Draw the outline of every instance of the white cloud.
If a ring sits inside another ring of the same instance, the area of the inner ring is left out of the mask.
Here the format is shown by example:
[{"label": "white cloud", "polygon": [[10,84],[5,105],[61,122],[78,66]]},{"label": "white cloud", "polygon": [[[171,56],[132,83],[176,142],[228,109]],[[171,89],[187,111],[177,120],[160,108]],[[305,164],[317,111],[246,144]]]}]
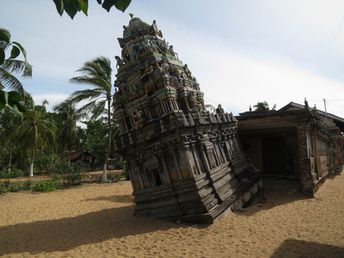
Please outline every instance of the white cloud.
[{"label": "white cloud", "polygon": [[46,107],[48,111],[52,111],[55,106],[63,101],[69,97],[69,95],[60,93],[49,93],[45,94],[35,94],[32,96],[36,104],[37,105],[41,105],[44,100],[47,100],[48,102],[47,106]]},{"label": "white cloud", "polygon": [[188,63],[191,70],[199,81],[201,89],[205,94],[205,101],[213,104],[222,103],[227,110],[235,113],[247,111],[250,105],[253,105],[260,101],[267,101],[272,107],[274,103],[280,108],[292,101],[303,104],[305,96],[309,101],[310,105],[316,104],[318,109],[323,109],[323,99],[328,99],[327,108],[328,112],[344,117],[344,110],[343,106],[344,100],[344,83],[328,78],[319,75],[307,69],[299,67],[288,58],[284,58],[280,56],[274,56],[270,59],[257,58],[253,55],[248,55],[224,45],[217,39],[210,39],[205,35],[194,35],[189,32],[174,30],[172,26],[171,32],[178,48],[174,48],[179,52],[180,57],[184,62]]},{"label": "white cloud", "polygon": [[309,100],[310,105],[316,104],[318,108],[323,109],[323,98],[328,100],[327,110],[344,118],[344,110],[333,101],[340,100],[344,103],[344,84],[322,77],[304,69],[299,68],[290,64],[278,63],[274,61],[266,60],[261,60],[220,52],[222,53],[213,53],[212,57],[206,58],[209,68],[206,76],[202,75],[200,76],[206,98],[212,102],[222,103],[227,109],[241,112],[248,110],[248,105],[253,105],[260,101],[266,101],[271,105],[276,104],[278,109],[292,101],[297,102],[302,104],[305,97]]}]

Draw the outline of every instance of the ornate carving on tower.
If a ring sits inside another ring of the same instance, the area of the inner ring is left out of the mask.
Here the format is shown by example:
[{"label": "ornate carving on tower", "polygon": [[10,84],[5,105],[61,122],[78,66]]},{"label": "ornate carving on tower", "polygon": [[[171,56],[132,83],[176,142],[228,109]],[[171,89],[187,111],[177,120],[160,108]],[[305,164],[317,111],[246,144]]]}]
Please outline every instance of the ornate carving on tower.
[{"label": "ornate carving on tower", "polygon": [[116,141],[117,151],[123,154],[127,162],[136,204],[135,214],[160,218],[206,222],[210,222],[228,208],[241,206],[259,193],[262,185],[258,173],[247,160],[241,149],[236,130],[236,120],[232,114],[225,113],[220,104],[215,113],[210,113],[205,108],[203,94],[196,79],[192,74],[187,64],[183,64],[172,46],[165,41],[155,21],[150,25],[135,17],[131,19],[128,26],[124,26],[123,37],[118,39],[122,50],[121,57],[116,56],[118,73],[115,84],[117,88],[114,97],[114,113],[121,132]]}]

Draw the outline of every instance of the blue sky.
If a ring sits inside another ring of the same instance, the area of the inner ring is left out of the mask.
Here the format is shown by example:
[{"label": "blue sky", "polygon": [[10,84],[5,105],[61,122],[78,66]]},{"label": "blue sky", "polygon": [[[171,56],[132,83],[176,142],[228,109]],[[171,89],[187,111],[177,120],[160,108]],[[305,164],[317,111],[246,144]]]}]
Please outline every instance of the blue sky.
[{"label": "blue sky", "polygon": [[115,55],[119,55],[120,49],[116,39],[122,36],[122,26],[129,22],[129,11],[149,23],[155,19],[166,40],[173,45],[181,60],[188,65],[199,82],[207,103],[217,104],[222,103],[226,110],[236,114],[247,110],[248,106],[264,100],[279,108],[291,101],[302,103],[305,96],[311,105],[316,104],[318,108],[323,109],[323,98],[327,99],[327,111],[344,117],[344,0],[253,0],[247,1],[163,0],[134,0],[126,12],[122,13],[114,9],[109,14],[97,5],[95,0],[90,0],[89,17],[84,16],[80,13],[72,20],[67,16],[59,17],[52,0],[16,0],[10,1],[0,0],[0,26],[12,31],[12,39],[23,44],[27,50],[29,60],[33,65],[33,79],[23,80],[24,86],[34,97],[37,103],[47,98],[51,107],[61,101],[81,86],[69,84],[69,79],[76,75],[75,71],[85,62],[101,55],[108,56],[112,61]]}]

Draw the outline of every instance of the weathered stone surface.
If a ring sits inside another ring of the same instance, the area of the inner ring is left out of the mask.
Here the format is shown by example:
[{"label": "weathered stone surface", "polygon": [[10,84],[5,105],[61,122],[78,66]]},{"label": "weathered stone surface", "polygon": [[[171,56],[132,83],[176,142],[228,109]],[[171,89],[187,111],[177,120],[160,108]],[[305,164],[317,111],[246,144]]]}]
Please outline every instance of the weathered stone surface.
[{"label": "weathered stone surface", "polygon": [[220,104],[215,113],[211,113],[205,109],[203,94],[196,79],[192,74],[188,66],[180,61],[172,45],[167,44],[155,22],[150,25],[134,17],[124,29],[123,38],[118,39],[122,50],[122,57],[116,57],[118,70],[116,83],[117,89],[114,98],[115,117],[121,132],[116,141],[118,152],[122,153],[127,161],[129,173],[134,191],[136,214],[158,218],[200,222],[210,222],[240,199],[242,205],[248,202],[262,187],[257,171],[248,163],[238,139],[236,121],[232,114],[225,113]]}]

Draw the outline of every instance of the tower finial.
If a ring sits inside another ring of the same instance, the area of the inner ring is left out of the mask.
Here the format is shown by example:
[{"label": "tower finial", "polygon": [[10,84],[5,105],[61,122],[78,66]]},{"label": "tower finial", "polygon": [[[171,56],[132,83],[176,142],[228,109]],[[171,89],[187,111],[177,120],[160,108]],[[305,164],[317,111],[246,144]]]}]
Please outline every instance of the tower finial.
[{"label": "tower finial", "polygon": [[305,96],[304,102],[306,111],[307,110],[309,110],[309,105],[307,100]]}]

